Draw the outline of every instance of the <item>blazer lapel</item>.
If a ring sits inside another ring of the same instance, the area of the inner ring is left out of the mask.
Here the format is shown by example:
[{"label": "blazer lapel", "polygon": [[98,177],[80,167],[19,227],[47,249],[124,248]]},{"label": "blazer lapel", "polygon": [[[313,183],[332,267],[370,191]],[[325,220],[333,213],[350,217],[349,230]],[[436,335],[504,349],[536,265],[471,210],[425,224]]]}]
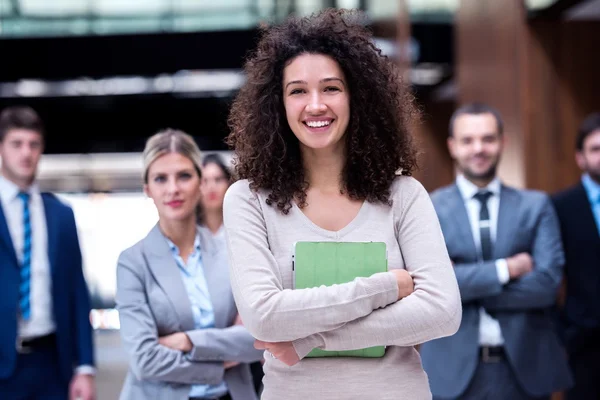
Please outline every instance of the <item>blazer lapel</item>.
[{"label": "blazer lapel", "polygon": [[577,189],[576,194],[574,198],[573,210],[581,210],[582,217],[581,222],[584,228],[584,232],[582,232],[582,236],[596,237],[598,238],[597,242],[600,242],[600,235],[598,235],[598,227],[596,223],[595,217],[592,210],[592,206],[590,203],[587,192],[584,186],[580,183]]},{"label": "blazer lapel", "polygon": [[10,256],[11,260],[18,269],[19,265],[11,236],[9,231],[8,226],[2,206],[0,204],[0,241],[4,245]]},{"label": "blazer lapel", "polygon": [[182,279],[179,272],[179,268],[171,252],[169,245],[160,231],[158,223],[150,232],[144,240],[143,246],[145,259],[149,269],[154,276],[157,282],[164,290],[180,320],[182,331],[193,330],[195,325],[193,317],[192,306]]},{"label": "blazer lapel", "polygon": [[451,212],[453,217],[455,220],[461,243],[468,247],[468,254],[472,254],[475,261],[478,257],[478,252],[474,240],[470,222],[464,200],[458,187],[455,183],[452,200],[453,204]]},{"label": "blazer lapel", "polygon": [[518,193],[512,189],[503,185],[501,186],[496,238],[493,250],[494,258],[497,259],[504,258],[509,253],[511,244],[512,236],[514,233],[515,218],[519,204]]},{"label": "blazer lapel", "polygon": [[225,307],[226,298],[221,291],[228,283],[223,281],[227,276],[227,272],[219,269],[224,266],[218,262],[218,249],[210,232],[200,228],[201,249],[202,255],[202,263],[204,274],[207,284],[214,313],[215,327],[221,329],[227,327],[227,313]]},{"label": "blazer lapel", "polygon": [[58,219],[58,213],[53,208],[52,200],[42,193],[41,195],[43,203],[46,221],[49,264],[53,278],[57,270],[55,267],[58,246],[60,222]]}]

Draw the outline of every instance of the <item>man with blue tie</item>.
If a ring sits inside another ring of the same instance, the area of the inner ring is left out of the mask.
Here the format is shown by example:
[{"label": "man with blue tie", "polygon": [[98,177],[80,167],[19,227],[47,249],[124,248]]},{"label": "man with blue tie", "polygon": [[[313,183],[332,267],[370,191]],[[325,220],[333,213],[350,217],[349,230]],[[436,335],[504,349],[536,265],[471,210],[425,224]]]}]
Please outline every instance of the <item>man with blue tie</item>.
[{"label": "man with blue tie", "polygon": [[459,172],[456,183],[433,192],[432,197],[458,281],[463,303],[463,315],[460,329],[455,335],[426,343],[421,346],[423,365],[429,377],[434,399],[495,400],[549,399],[552,393],[570,387],[571,379],[566,359],[553,323],[551,310],[555,303],[558,288],[561,281],[564,258],[557,218],[549,197],[543,193],[512,188],[502,184],[496,174],[504,146],[503,122],[498,111],[484,104],[476,103],[466,105],[456,110],[451,119],[448,146]]},{"label": "man with blue tie", "polygon": [[562,321],[564,325],[564,336],[576,385],[567,393],[567,400],[600,400],[600,210],[600,111],[588,116],[581,125],[576,144],[576,161],[583,173],[580,183],[558,194],[553,197],[560,223],[566,258],[565,276],[566,284],[566,297],[562,315]]},{"label": "man with blue tie", "polygon": [[89,317],[90,308],[89,297],[82,269],[82,261],[74,217],[71,209],[49,193],[41,193],[34,181],[44,145],[44,131],[42,123],[35,111],[27,107],[10,107],[0,112],[0,156],[2,160],[0,182],[0,313],[3,319],[0,331],[0,398],[8,400],[59,400],[72,399],[91,400],[95,397],[92,332]]}]

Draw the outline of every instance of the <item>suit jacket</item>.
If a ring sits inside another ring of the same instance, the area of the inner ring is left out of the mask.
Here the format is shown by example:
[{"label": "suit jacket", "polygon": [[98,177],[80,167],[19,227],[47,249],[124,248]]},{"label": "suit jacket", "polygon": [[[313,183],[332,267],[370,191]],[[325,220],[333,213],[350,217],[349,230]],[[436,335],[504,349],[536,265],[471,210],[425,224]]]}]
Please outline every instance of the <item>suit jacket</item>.
[{"label": "suit jacket", "polygon": [[600,298],[598,294],[600,287],[600,236],[588,197],[584,187],[581,183],[552,197],[559,220],[564,245],[566,261],[565,273],[567,286],[565,306],[562,313],[564,328],[564,333],[568,350],[572,354],[584,349],[591,342],[597,345],[600,335]]},{"label": "suit jacket", "polygon": [[[157,224],[145,238],[121,254],[118,262],[116,300],[120,318],[122,339],[130,357],[130,368],[120,396],[124,400],[168,399],[175,400],[188,400],[191,384],[218,384],[225,380],[233,400],[252,400],[256,398],[248,363],[262,359],[262,352],[253,348],[254,339],[242,325],[234,325],[237,313],[230,286],[227,253],[206,230],[200,230],[200,239],[204,271],[214,310],[216,328],[195,330],[191,303],[175,260],[167,242]],[[186,332],[193,344],[193,350],[188,354],[165,347],[158,343],[158,338],[176,332]],[[223,361],[237,361],[244,364],[225,370]]]},{"label": "suit jacket", "polygon": [[440,220],[450,257],[453,261],[463,303],[463,315],[460,329],[455,335],[423,344],[421,350],[424,367],[429,376],[433,394],[442,398],[456,398],[466,390],[473,376],[479,360],[479,310],[481,306],[494,313],[501,327],[508,360],[523,390],[533,397],[548,395],[571,385],[571,378],[565,355],[558,338],[550,311],[555,302],[557,292],[561,279],[564,260],[557,218],[549,198],[543,193],[517,190],[505,186],[501,187],[497,233],[493,251],[494,260],[509,257],[521,252],[528,252],[534,258],[534,271],[503,286],[498,279],[495,261],[479,263],[478,256],[463,199],[456,184],[433,192],[432,199]]},{"label": "suit jacket", "polygon": [[[89,294],[82,270],[82,259],[74,216],[72,209],[50,194],[42,192],[48,235],[48,251],[51,279],[51,293],[53,301],[53,316],[55,320],[60,373],[65,382],[69,382],[73,374],[74,365],[94,365],[92,330],[89,318],[90,308]],[[0,330],[0,379],[9,378],[13,373],[17,358],[16,346],[18,317],[18,295],[20,279],[20,268],[2,207],[0,205],[0,313],[3,317],[3,324]]]}]

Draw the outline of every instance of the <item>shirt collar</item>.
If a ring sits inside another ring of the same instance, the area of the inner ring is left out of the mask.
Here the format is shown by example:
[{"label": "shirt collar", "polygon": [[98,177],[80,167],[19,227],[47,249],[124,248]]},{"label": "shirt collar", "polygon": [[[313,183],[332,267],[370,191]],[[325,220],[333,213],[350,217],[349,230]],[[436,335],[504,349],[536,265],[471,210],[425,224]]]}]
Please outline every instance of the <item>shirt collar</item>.
[{"label": "shirt collar", "polygon": [[501,183],[498,177],[495,177],[485,188],[480,188],[464,177],[461,173],[456,179],[456,183],[462,196],[464,201],[472,199],[474,195],[478,192],[482,190],[487,190],[491,192],[495,196],[500,195]]},{"label": "shirt collar", "polygon": [[[194,251],[199,253],[200,249],[200,234],[198,230],[197,229],[194,244]],[[165,236],[165,238],[171,250],[175,255],[179,255],[179,250],[177,246]]]},{"label": "shirt collar", "polygon": [[591,178],[589,174],[585,173],[582,177],[582,183],[587,193],[588,197],[592,204],[600,204],[600,184],[596,182]]},{"label": "shirt collar", "polygon": [[[5,176],[0,175],[0,197],[3,203],[8,203],[12,201],[17,198],[18,194],[21,190],[16,184],[4,177]],[[28,188],[27,192],[34,195],[39,193],[39,187],[36,182]]]}]

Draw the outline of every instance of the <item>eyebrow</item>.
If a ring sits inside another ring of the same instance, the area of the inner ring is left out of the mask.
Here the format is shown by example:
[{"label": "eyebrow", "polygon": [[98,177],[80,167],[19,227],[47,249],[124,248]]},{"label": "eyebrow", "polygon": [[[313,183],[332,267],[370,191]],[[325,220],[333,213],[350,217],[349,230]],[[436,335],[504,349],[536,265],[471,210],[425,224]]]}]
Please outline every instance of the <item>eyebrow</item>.
[{"label": "eyebrow", "polygon": [[[329,78],[325,78],[319,81],[319,83],[329,82],[334,81],[340,81],[345,88],[345,84],[343,80],[339,78],[335,77],[327,77]],[[292,84],[309,84],[305,81],[301,80],[294,80],[296,81],[291,81],[286,84],[285,88],[286,90],[288,86]]]}]

